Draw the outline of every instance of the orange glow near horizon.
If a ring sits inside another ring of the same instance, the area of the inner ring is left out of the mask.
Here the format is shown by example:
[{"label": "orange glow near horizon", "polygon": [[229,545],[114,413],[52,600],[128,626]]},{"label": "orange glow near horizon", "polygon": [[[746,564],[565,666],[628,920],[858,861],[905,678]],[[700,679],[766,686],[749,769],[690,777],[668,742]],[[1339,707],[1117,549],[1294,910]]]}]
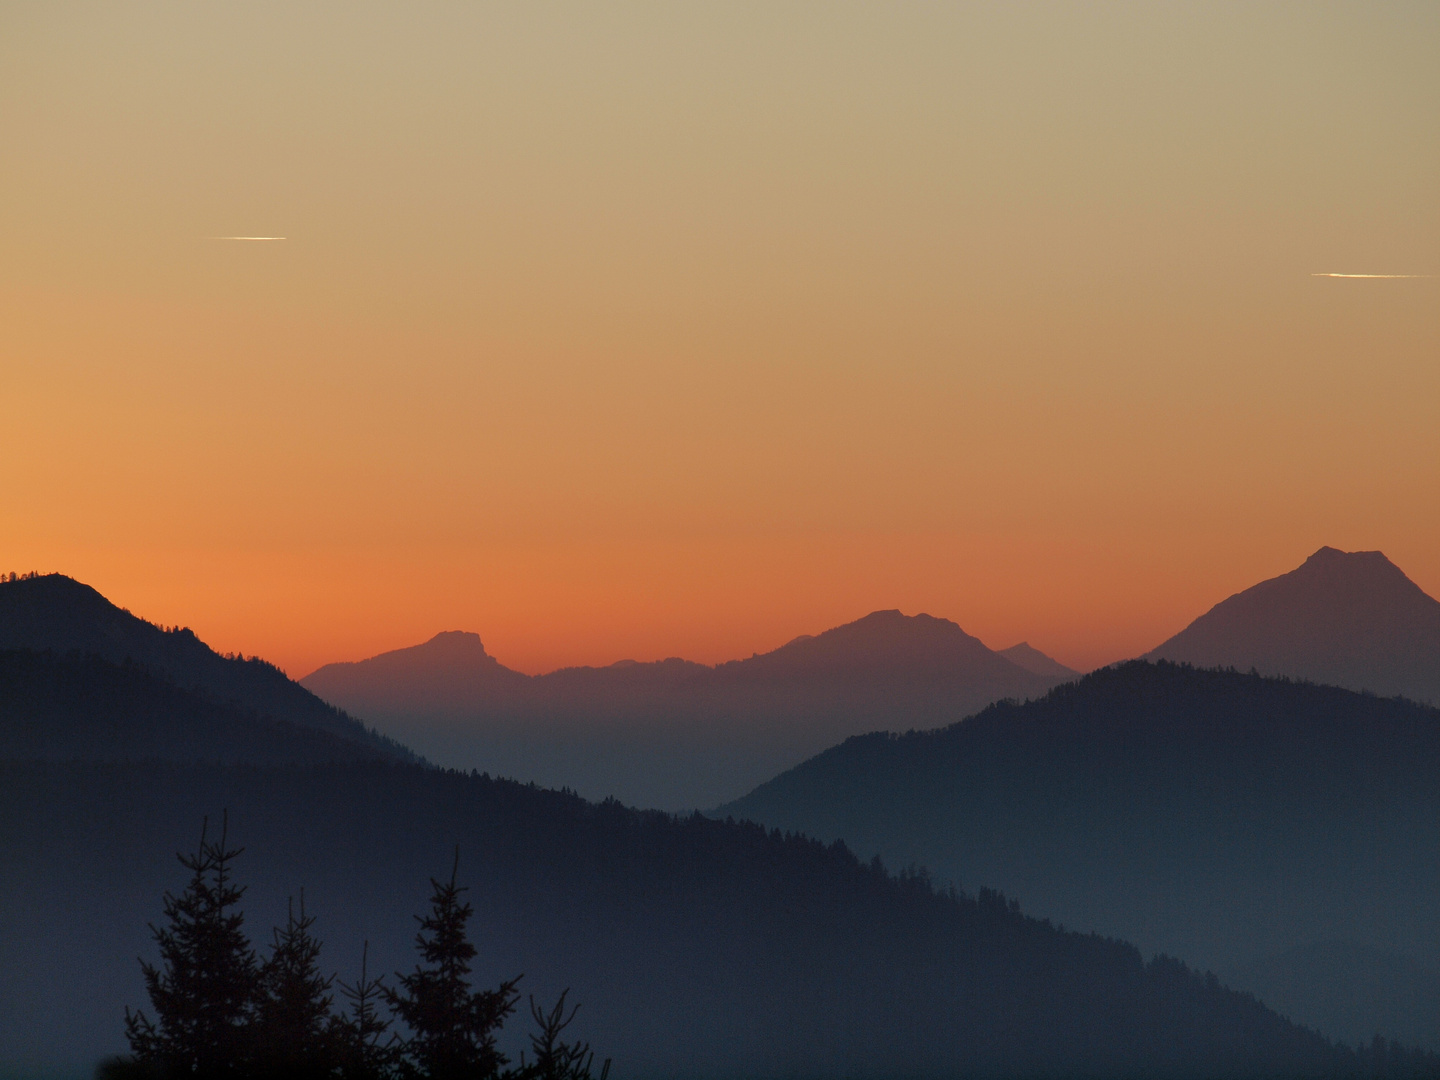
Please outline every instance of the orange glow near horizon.
[{"label": "orange glow near horizon", "polygon": [[500,661],[524,671],[676,655],[710,663],[765,650],[883,607],[946,616],[997,649],[1024,640],[1082,670],[1151,648],[1228,594],[1294,567],[1319,546],[1382,550],[1433,596],[1440,585],[1440,9],[1427,4],[1210,6],[636,5],[609,11],[446,3],[202,7],[154,0],[126,6],[15,5],[0,15],[0,570],[64,571],[154,622],[189,625],[216,649],[266,656],[294,675],[460,629],[477,630]]}]

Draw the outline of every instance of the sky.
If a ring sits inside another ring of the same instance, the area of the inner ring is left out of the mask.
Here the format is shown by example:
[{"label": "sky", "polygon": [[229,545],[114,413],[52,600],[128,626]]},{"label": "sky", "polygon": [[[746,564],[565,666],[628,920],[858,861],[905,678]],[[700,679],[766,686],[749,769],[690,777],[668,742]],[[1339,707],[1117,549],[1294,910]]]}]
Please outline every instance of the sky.
[{"label": "sky", "polygon": [[1319,546],[1383,550],[1432,595],[1440,586],[1440,277],[1329,278],[1320,273],[1440,274],[1440,4],[816,4],[154,3],[7,0],[0,21],[0,570],[67,572],[156,623],[189,625],[216,649],[268,657],[294,675],[460,629],[477,630],[500,661],[525,671],[673,655],[712,662],[763,651],[884,607],[949,617],[997,649],[1024,640],[1080,669],[1147,651],[1226,595],[1294,567]]}]

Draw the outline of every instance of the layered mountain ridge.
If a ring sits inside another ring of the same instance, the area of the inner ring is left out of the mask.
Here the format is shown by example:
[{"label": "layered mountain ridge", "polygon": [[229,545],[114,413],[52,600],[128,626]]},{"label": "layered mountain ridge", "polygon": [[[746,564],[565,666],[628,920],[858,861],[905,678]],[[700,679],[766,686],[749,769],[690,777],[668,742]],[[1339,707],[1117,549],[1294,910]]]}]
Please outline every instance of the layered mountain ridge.
[{"label": "layered mountain ridge", "polygon": [[506,668],[486,652],[478,634],[448,631],[416,646],[353,663],[326,665],[300,681],[317,695],[373,722],[436,762],[572,788],[590,797],[615,796],[630,804],[684,811],[738,796],[759,782],[854,733],[889,728],[928,728],[951,722],[998,699],[1036,697],[1068,675],[1033,670],[989,649],[950,620],[887,609],[819,634],[801,636],[772,651],[710,667],[676,658],[647,663],[626,661],[603,667],[573,667],[531,677]]},{"label": "layered mountain ridge", "polygon": [[[863,855],[878,853],[894,865],[926,865],[939,879],[994,884],[1065,925],[1118,936],[1222,970],[1264,974],[1263,988],[1314,1012],[1290,1014],[1348,1039],[1362,1036],[1374,1010],[1342,1011],[1283,981],[1303,969],[1273,960],[1275,952],[1349,940],[1358,956],[1394,955],[1423,968],[1440,946],[1440,711],[1410,701],[1255,674],[1134,661],[1093,673],[1028,703],[999,703],[964,721],[936,731],[855,736],[714,812],[830,840],[841,838]],[[1386,1031],[1440,1045],[1439,997],[1388,1016]],[[1380,983],[1391,976],[1355,967],[1355,977]]]},{"label": "layered mountain ridge", "polygon": [[[920,875],[894,877],[840,845],[771,832],[752,824],[644,812],[489,777],[446,771],[378,754],[345,717],[338,733],[246,705],[247,678],[294,704],[301,719],[315,710],[304,690],[277,690],[271,668],[197,652],[191,636],[136,624],[64,578],[39,587],[78,603],[46,611],[33,591],[14,604],[0,664],[0,950],[0,1070],[79,1075],[101,1055],[122,1049],[124,1008],[144,1004],[144,981],[134,957],[154,955],[149,929],[188,873],[172,853],[191,848],[202,818],[226,813],[230,838],[246,850],[234,867],[253,940],[285,916],[287,896],[303,895],[325,945],[322,965],[353,978],[363,946],[373,971],[403,968],[430,877],[449,866],[456,850],[474,908],[475,978],[484,986],[526,970],[524,989],[550,1001],[566,986],[585,1007],[576,1029],[630,1077],[1091,1075],[1182,1078],[1373,1074],[1373,1062],[1164,957],[1148,959],[1123,942],[1064,930],[1029,916],[996,892],[935,890]],[[854,632],[797,643],[773,667],[833,682],[851,657]],[[898,668],[923,675],[938,660],[903,648],[906,633],[940,634],[973,651],[958,628],[880,618],[899,638]],[[641,677],[693,675],[683,663],[648,667]],[[444,638],[439,646],[475,656],[478,640]],[[1406,1069],[1436,1065],[1422,1054],[1389,1055]],[[524,1035],[506,1031],[506,1050],[518,1056]],[[15,611],[39,612],[26,635]],[[619,665],[610,674],[627,679],[642,665]]]}]

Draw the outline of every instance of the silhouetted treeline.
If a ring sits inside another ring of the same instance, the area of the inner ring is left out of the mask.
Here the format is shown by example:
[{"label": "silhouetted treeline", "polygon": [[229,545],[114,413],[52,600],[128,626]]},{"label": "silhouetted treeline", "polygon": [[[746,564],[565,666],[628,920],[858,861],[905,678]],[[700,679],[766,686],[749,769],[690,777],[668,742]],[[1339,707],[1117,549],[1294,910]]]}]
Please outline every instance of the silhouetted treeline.
[{"label": "silhouetted treeline", "polygon": [[[369,975],[365,952],[354,984],[324,972],[314,915],[307,912],[302,890],[298,911],[291,897],[284,925],[275,927],[269,955],[262,960],[250,943],[240,905],[246,892],[233,865],[243,849],[229,845],[227,815],[217,838],[204,826],[196,852],[178,858],[191,877],[180,895],[164,894],[164,925],[151,927],[160,962],[140,961],[150,1009],[125,1009],[125,1029],[132,1053],[108,1059],[96,1070],[99,1080],[134,1078],[216,1080],[275,1078],[317,1080],[591,1080],[594,1055],[587,1044],[563,1038],[579,1007],[566,1008],[567,990],[549,1010],[529,999],[535,1029],[530,1037],[531,1057],[513,1066],[495,1038],[519,1002],[518,976],[492,989],[473,989],[470,977],[476,951],[466,927],[474,911],[458,881],[458,849],[448,882],[432,878],[431,908],[414,939],[421,959],[409,973],[396,972],[392,985]],[[338,988],[346,1006],[337,1010],[333,988]]]},{"label": "silhouetted treeline", "polygon": [[[11,916],[0,929],[0,944],[25,995],[0,987],[0,1038],[15,1046],[30,1027],[48,1026],[47,1040],[84,1039],[89,1029],[110,1030],[121,1005],[143,992],[124,957],[152,947],[135,929],[154,917],[154,897],[173,882],[173,865],[154,854],[183,844],[176,827],[221,804],[243,825],[248,879],[259,893],[283,896],[305,881],[308,911],[321,912],[341,971],[358,970],[360,941],[370,940],[372,970],[399,970],[422,882],[461,844],[486,949],[476,960],[476,985],[498,985],[518,971],[548,1001],[566,986],[584,987],[584,1021],[631,1076],[1060,1074],[1151,1077],[1363,1075],[1367,1059],[1291,1024],[1253,999],[1169,960],[1149,961],[1122,942],[1062,930],[1026,915],[998,893],[937,890],[920,874],[893,877],[845,849],[743,823],[641,812],[504,781],[407,766],[343,765],[308,768],[15,764],[0,766],[0,857],[18,873],[0,883],[0,903]],[[1434,1059],[1406,1057],[1404,1068],[1433,1073]],[[44,952],[29,958],[15,943],[42,939]],[[284,926],[284,910],[271,907],[271,921]]]}]

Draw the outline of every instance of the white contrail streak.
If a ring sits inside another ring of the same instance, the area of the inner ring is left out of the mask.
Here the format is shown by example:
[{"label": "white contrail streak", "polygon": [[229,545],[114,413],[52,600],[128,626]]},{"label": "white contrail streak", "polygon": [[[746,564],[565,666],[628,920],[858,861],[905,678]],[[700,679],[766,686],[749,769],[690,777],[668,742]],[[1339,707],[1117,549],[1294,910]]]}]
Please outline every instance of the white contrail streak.
[{"label": "white contrail streak", "polygon": [[1312,273],[1313,277],[1338,278],[1379,279],[1423,279],[1432,278],[1436,275],[1428,274],[1375,274],[1353,273]]},{"label": "white contrail streak", "polygon": [[212,240],[249,241],[282,241],[289,238],[281,236],[210,236],[203,239]]}]

